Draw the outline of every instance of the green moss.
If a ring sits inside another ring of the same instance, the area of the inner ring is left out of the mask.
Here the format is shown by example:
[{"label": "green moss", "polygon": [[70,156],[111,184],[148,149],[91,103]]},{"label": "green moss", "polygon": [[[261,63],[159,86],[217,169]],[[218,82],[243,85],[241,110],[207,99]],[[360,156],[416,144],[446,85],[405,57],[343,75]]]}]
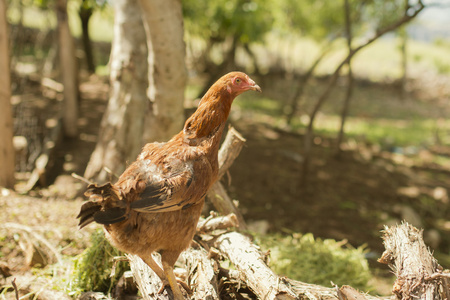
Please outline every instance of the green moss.
[{"label": "green moss", "polygon": [[371,276],[367,261],[364,256],[365,253],[364,246],[353,248],[345,242],[339,242],[329,239],[323,240],[315,237],[311,234],[300,234],[296,233],[291,235],[272,234],[257,238],[258,243],[265,249],[270,249],[270,266],[276,273],[299,281],[327,286],[331,285],[330,280],[339,286],[346,284],[362,290],[368,290],[368,281]]},{"label": "green moss", "polygon": [[[98,230],[91,236],[92,245],[76,258],[74,267],[75,271],[73,276],[76,289],[82,291],[98,291],[106,293],[110,292],[124,272],[129,270],[128,262],[122,261],[115,262],[113,258],[124,255],[120,251],[113,247],[106,239],[102,230]],[[115,263],[115,271],[113,276],[112,276],[114,265]]]}]

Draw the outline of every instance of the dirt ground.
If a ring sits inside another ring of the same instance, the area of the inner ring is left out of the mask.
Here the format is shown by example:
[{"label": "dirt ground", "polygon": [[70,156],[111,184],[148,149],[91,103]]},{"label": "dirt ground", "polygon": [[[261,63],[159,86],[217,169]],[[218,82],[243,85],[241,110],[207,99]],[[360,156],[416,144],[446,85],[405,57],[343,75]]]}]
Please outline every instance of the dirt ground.
[{"label": "dirt ground", "polygon": [[[368,257],[372,265],[381,267],[375,262],[383,250],[380,230],[384,227],[405,219],[425,229],[425,237],[442,259],[441,264],[446,268],[450,267],[448,256],[450,248],[450,222],[446,220],[449,209],[447,192],[450,188],[450,167],[434,163],[430,156],[438,156],[432,149],[425,149],[413,157],[401,155],[382,150],[374,145],[350,141],[343,145],[345,149],[338,158],[332,155],[334,140],[319,136],[314,139],[312,166],[305,186],[300,185],[302,133],[281,129],[244,113],[237,113],[231,117],[231,124],[237,128],[247,140],[246,146],[230,170],[230,175],[224,182],[233,198],[238,200],[245,219],[259,230],[266,227],[270,232],[311,232],[317,237],[344,240],[355,246],[366,244],[369,250]],[[84,243],[73,245],[78,238],[86,238],[89,232],[80,233],[76,227],[77,208],[83,200],[80,196],[83,185],[69,176],[73,172],[82,175],[95,144],[101,117],[107,103],[108,93],[107,80],[93,76],[84,80],[81,86],[80,118],[79,123],[80,134],[78,139],[66,139],[56,150],[57,162],[47,183],[52,185],[33,190],[28,195],[32,197],[18,198],[15,194],[5,193],[1,198],[1,208],[10,207],[8,213],[2,215],[2,221],[21,223],[35,227],[41,222],[45,228],[62,226],[63,230],[52,236],[66,246],[65,252],[75,254],[85,247]],[[30,81],[28,85],[35,87],[15,96],[15,111],[18,122],[27,110],[37,111],[39,124],[45,124],[46,120],[56,116],[61,104],[61,94],[40,87]],[[19,251],[4,251],[0,261],[7,261],[21,255]],[[22,263],[9,263],[12,269],[19,268]],[[424,163],[420,156],[426,157],[429,163]],[[24,126],[16,125],[19,129]],[[18,189],[24,188],[19,184]]]}]

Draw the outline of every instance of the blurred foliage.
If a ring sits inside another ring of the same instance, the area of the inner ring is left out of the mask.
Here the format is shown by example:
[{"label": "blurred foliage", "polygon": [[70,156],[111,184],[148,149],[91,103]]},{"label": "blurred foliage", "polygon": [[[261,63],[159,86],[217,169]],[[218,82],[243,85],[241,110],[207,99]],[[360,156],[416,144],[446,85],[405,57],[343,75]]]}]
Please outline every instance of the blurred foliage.
[{"label": "blurred foliage", "polygon": [[379,29],[387,26],[395,21],[405,15],[405,11],[406,5],[412,5],[408,3],[413,1],[406,0],[391,0],[387,1],[375,0],[369,0],[368,10],[367,11],[367,19],[371,22],[373,27]]},{"label": "blurred foliage", "polygon": [[234,36],[242,43],[256,42],[261,41],[265,33],[271,30],[274,19],[272,14],[276,1],[254,0],[220,0],[216,1],[198,0],[185,0],[183,3],[183,10],[186,30],[191,34],[209,40],[223,41],[229,36]]},{"label": "blurred foliage", "polygon": [[345,284],[363,290],[368,290],[368,282],[371,276],[367,260],[365,258],[365,249],[363,245],[357,248],[352,247],[344,241],[338,242],[331,239],[322,240],[314,237],[311,233],[303,234],[295,233],[291,235],[271,234],[257,237],[257,243],[264,249],[270,249],[270,266],[277,273],[295,280],[310,283],[318,284],[324,286],[330,286],[330,280],[339,286]]},{"label": "blurred foliage", "polygon": [[[128,262],[124,261],[114,261],[114,258],[124,254],[112,246],[110,244],[104,236],[103,230],[99,229],[91,237],[92,246],[88,248],[81,254],[75,260],[73,279],[75,288],[74,289],[82,291],[97,291],[107,293],[111,291],[125,271],[129,270]],[[111,273],[114,268],[114,274]]]}]

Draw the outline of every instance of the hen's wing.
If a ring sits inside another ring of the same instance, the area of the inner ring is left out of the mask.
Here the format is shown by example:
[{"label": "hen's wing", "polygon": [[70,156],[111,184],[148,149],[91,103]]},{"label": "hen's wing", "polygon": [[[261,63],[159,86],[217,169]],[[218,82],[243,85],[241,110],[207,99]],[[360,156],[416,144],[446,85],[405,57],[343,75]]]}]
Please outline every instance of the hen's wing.
[{"label": "hen's wing", "polygon": [[196,203],[204,197],[209,186],[212,175],[212,169],[206,158],[200,158],[196,160],[188,161],[172,158],[165,163],[157,165],[153,163],[151,159],[144,159],[134,162],[122,176],[115,185],[121,192],[125,199],[130,202],[130,208],[135,211],[151,213],[154,212],[166,212],[184,209]]}]

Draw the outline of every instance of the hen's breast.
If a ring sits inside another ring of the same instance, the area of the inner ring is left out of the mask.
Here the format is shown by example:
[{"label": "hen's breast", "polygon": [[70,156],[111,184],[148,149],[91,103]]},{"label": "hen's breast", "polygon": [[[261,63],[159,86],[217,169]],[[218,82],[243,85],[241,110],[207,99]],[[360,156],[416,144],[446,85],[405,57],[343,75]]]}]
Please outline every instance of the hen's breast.
[{"label": "hen's breast", "polygon": [[105,226],[105,232],[110,242],[119,249],[125,252],[138,255],[161,250],[181,251],[189,247],[196,230],[196,226],[201,213],[204,201],[202,200],[198,203],[187,208],[188,209],[158,213],[146,213],[132,212],[128,220],[118,224],[114,224]]}]

